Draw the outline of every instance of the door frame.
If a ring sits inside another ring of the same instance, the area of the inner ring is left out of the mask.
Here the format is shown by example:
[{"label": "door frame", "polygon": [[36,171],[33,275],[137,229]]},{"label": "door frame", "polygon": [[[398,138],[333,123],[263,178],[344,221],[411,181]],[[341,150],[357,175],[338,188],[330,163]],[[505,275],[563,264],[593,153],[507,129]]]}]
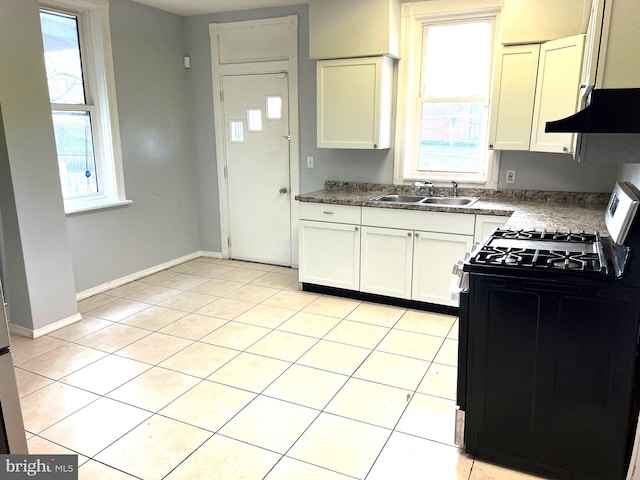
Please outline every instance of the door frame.
[{"label": "door frame", "polygon": [[[289,152],[289,170],[290,190],[289,194],[290,214],[290,266],[298,267],[298,204],[293,198],[300,193],[300,140],[299,117],[298,56],[298,15],[246,21],[209,24],[212,67],[212,79],[216,152],[220,222],[221,253],[223,258],[230,258],[230,227],[229,194],[226,171],[225,131],[222,111],[222,80],[225,75],[271,74],[284,73],[288,74],[288,105],[290,145]],[[233,38],[234,32],[260,32],[262,28],[272,33],[276,32],[283,41],[281,45],[276,45],[274,51],[264,51],[261,57],[255,55],[255,50],[251,50],[251,41],[245,46],[252,52],[242,51],[242,45],[235,51],[225,51],[225,33]]]}]

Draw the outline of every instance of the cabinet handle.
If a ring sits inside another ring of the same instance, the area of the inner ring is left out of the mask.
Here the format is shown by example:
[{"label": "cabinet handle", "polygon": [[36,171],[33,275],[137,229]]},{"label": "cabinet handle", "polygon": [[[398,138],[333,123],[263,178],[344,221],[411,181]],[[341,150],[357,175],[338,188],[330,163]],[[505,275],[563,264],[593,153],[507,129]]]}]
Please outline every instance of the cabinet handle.
[{"label": "cabinet handle", "polygon": [[489,144],[489,148],[492,149],[493,149],[493,144]]},{"label": "cabinet handle", "polygon": [[412,236],[411,232],[409,232],[407,233],[408,237],[411,237]]},{"label": "cabinet handle", "polygon": [[328,215],[332,215],[336,212],[328,211],[323,211],[323,213]]},{"label": "cabinet handle", "polygon": [[419,238],[419,235],[416,231],[415,236],[417,238]]},{"label": "cabinet handle", "polygon": [[565,146],[564,148],[563,146],[563,152],[568,152],[569,149]]},{"label": "cabinet handle", "polygon": [[355,229],[356,232],[359,231],[359,227],[356,226]]},{"label": "cabinet handle", "polygon": [[377,143],[376,145],[375,143],[373,146],[374,149],[377,149],[378,147]]}]

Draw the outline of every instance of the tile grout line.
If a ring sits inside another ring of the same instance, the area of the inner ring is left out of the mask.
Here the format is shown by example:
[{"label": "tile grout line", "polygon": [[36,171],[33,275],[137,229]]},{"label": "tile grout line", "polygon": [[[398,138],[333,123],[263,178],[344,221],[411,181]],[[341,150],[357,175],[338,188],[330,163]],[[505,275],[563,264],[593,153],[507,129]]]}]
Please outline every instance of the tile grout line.
[{"label": "tile grout line", "polygon": [[[315,341],[298,356],[295,361],[286,360],[289,364],[285,370],[278,375],[258,393],[250,392],[256,396],[241,409],[236,412],[233,416],[213,433],[209,430],[203,429],[211,433],[210,437],[192,451],[175,466],[173,468],[169,474],[185,461],[213,436],[217,434],[218,435],[227,436],[219,433],[219,431],[248,406],[261,396],[268,398],[272,398],[276,400],[298,405],[318,411],[318,413],[315,417],[305,429],[291,445],[284,454],[280,454],[280,458],[269,471],[270,472],[286,455],[316,420],[323,413],[336,416],[350,420],[386,429],[390,431],[389,435],[369,470],[367,476],[375,464],[381,453],[384,449],[400,421],[410,402],[408,402],[399,418],[396,422],[394,427],[391,429],[359,420],[353,419],[348,417],[327,412],[325,409],[343,389],[346,384],[349,380],[354,379],[391,387],[400,388],[396,386],[387,384],[373,380],[361,379],[355,376],[355,372],[363,365],[366,360],[370,358],[371,354],[379,347],[381,343],[397,325],[400,319],[409,311],[405,309],[404,313],[397,319],[391,327],[388,327],[374,323],[346,318],[351,314],[360,306],[370,302],[359,302],[344,316],[332,327],[328,330],[320,337],[310,335],[306,335],[295,332],[286,332],[286,330],[280,330],[280,327],[296,315],[302,312],[310,305],[326,295],[322,295],[299,308],[295,309],[293,314],[273,327],[269,327],[267,332],[262,336],[246,347],[242,350],[240,350],[226,346],[207,343],[202,341],[201,339],[232,321],[241,324],[253,326],[261,326],[236,320],[240,315],[237,316],[230,320],[222,319],[220,320],[225,320],[225,323],[217,327],[210,332],[202,336],[197,339],[181,337],[180,336],[168,333],[161,332],[159,331],[191,314],[195,314],[195,311],[185,312],[184,311],[169,307],[164,307],[156,303],[152,303],[146,308],[140,311],[144,311],[151,307],[156,306],[163,308],[167,308],[184,313],[185,314],[160,328],[151,330],[150,329],[133,325],[123,324],[124,325],[149,331],[149,333],[143,337],[120,348],[112,352],[105,352],[102,350],[76,343],[76,341],[87,336],[109,327],[116,323],[120,323],[124,320],[140,312],[135,313],[126,317],[119,321],[115,321],[102,318],[100,319],[112,322],[111,325],[107,325],[95,331],[77,338],[72,341],[56,338],[58,337],[51,337],[63,341],[67,344],[75,344],[83,346],[106,353],[104,357],[84,366],[77,370],[74,370],[74,373],[90,366],[99,361],[112,355],[122,358],[129,358],[118,355],[119,351],[135,342],[147,337],[153,333],[158,333],[171,336],[185,340],[189,340],[191,343],[158,362],[152,364],[145,362],[150,367],[143,372],[128,380],[126,382],[103,394],[98,394],[98,398],[79,410],[81,410],[87,406],[92,404],[101,398],[106,398],[128,405],[128,403],[112,399],[106,395],[128,383],[151,369],[156,367],[166,369],[180,374],[192,376],[198,379],[198,382],[187,390],[155,412],[145,409],[141,409],[152,414],[145,419],[142,423],[155,415],[163,416],[187,425],[191,425],[190,423],[185,422],[167,417],[158,412],[164,408],[177,400],[197,386],[202,384],[205,381],[216,383],[223,385],[225,384],[209,379],[211,375],[223,367],[243,353],[260,356],[266,358],[275,359],[281,361],[284,359],[263,354],[247,351],[253,346],[262,340],[270,334],[276,332],[285,332],[294,335],[298,335],[315,339]],[[346,377],[346,381],[342,385],[325,404],[320,411],[312,407],[311,407],[268,395],[265,392],[270,386],[284,375],[294,365],[301,366],[307,368],[312,368],[316,370],[330,372],[330,373]],[[219,347],[234,350],[239,353],[218,367],[206,377],[202,377],[196,376],[168,368],[160,366],[160,364],[178,354],[191,346],[195,345],[196,343],[200,343]],[[357,365],[353,369],[350,375],[344,375],[331,370],[327,370],[322,368],[306,365],[299,363],[299,360],[322,341],[322,340],[359,348],[365,348],[369,351],[362,361]],[[325,338],[340,325],[346,320],[352,322],[356,322],[365,325],[374,325],[372,326],[387,328],[387,331],[381,339],[372,347],[363,347],[349,343],[332,340]],[[449,339],[448,337],[455,324],[455,320],[448,332],[446,337],[435,336],[443,341],[441,342],[438,349],[429,363],[429,364],[413,392],[414,396],[417,392],[417,390],[427,374],[432,367],[436,357],[443,347],[445,340]],[[265,304],[265,302],[282,292],[289,291],[295,292],[297,290],[289,289],[293,282],[286,286],[277,288],[277,291],[265,299],[258,302],[250,302],[255,304],[248,311],[255,309],[256,306],[261,305],[270,306],[276,308],[282,308],[288,310],[288,308]],[[406,358],[415,358],[392,352],[387,352],[379,351],[388,354]],[[188,290],[176,289],[181,291],[175,295],[175,296],[188,292],[192,292],[192,290]],[[171,271],[177,275],[175,276],[188,274],[188,271],[182,272]],[[138,426],[131,429],[109,445],[110,445],[119,440],[125,435]],[[399,331],[406,331],[410,333],[423,333],[421,332],[415,332],[398,328]],[[50,379],[54,382],[58,382],[62,384],[67,384],[61,381],[62,376],[60,380]],[[164,288],[171,288],[173,287],[155,284],[156,286],[160,286]],[[317,466],[330,471],[334,471],[320,465]],[[253,284],[250,282],[244,282],[244,286]],[[252,445],[251,443],[236,439],[235,440]],[[270,272],[266,272],[258,278],[260,278],[268,274]],[[229,384],[229,387],[238,389],[239,388]],[[146,284],[148,288],[154,285],[154,284]],[[240,265],[233,268],[235,269],[242,268]],[[115,301],[121,297],[113,297]],[[215,262],[203,263],[205,265],[210,264]],[[268,287],[264,286],[264,288],[276,288],[270,286]],[[131,406],[139,409],[141,408],[134,405]],[[300,460],[301,461],[313,465],[313,463],[307,462]],[[162,299],[160,303],[165,301],[168,299]],[[88,390],[87,391],[95,395],[95,393]],[[193,269],[199,268],[198,266],[194,266]],[[196,425],[192,425],[197,428],[201,428]],[[211,277],[202,277],[206,279]],[[109,465],[110,468],[116,468]],[[90,315],[88,311],[86,315]],[[434,336],[429,334],[422,334],[427,335]],[[418,436],[416,438],[424,438]],[[225,297],[217,297],[220,298],[227,298]],[[50,428],[53,424],[47,427]],[[87,457],[90,458],[93,460],[93,457]],[[140,361],[135,359],[130,359],[133,360]],[[79,387],[73,387],[77,388],[83,389]],[[329,298],[333,298],[330,295]],[[240,390],[244,390],[241,387]],[[232,437],[227,437],[228,438],[234,438]],[[26,371],[30,371],[25,369],[24,369]],[[30,372],[35,374],[35,372]],[[45,378],[49,377],[43,376]],[[412,436],[412,434],[407,434]]]}]

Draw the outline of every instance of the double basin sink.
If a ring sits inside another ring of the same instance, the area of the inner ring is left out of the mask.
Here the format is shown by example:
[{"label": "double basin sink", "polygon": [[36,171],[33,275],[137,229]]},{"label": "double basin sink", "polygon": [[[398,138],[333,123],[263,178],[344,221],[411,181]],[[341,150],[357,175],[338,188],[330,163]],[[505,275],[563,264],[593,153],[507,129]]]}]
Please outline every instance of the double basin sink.
[{"label": "double basin sink", "polygon": [[477,198],[459,197],[447,197],[429,196],[402,194],[384,194],[371,199],[371,201],[394,203],[424,204],[451,206],[469,206],[477,201]]}]

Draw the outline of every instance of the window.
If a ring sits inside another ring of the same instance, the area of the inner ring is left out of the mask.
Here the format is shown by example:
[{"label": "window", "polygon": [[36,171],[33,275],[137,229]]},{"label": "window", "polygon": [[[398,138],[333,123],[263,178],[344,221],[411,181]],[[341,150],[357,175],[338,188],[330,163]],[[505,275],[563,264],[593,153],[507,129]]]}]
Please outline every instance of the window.
[{"label": "window", "polygon": [[399,80],[406,87],[400,91],[399,100],[398,129],[399,140],[396,152],[396,184],[420,180],[443,181],[454,180],[491,186],[497,173],[495,153],[487,149],[489,122],[489,106],[497,9],[493,8],[471,12],[467,9],[462,15],[451,11],[457,2],[436,1],[412,4],[410,15],[403,19],[402,32],[406,49],[402,57],[408,59],[401,71]]},{"label": "window", "polygon": [[93,0],[58,0],[41,6],[40,17],[43,40],[45,63],[63,197],[67,213],[126,203],[122,173],[122,163],[120,151],[111,59],[107,4]]}]

